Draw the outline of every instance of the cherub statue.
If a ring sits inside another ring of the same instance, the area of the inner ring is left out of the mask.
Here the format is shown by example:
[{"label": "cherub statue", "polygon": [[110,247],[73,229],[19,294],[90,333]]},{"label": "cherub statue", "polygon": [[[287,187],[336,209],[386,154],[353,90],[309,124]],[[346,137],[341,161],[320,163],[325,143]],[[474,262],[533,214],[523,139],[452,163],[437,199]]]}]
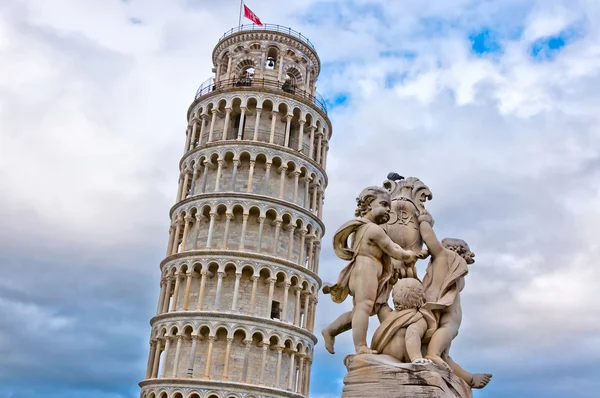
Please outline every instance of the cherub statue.
[{"label": "cherub statue", "polygon": [[422,342],[427,342],[435,331],[437,327],[437,321],[432,311],[428,309],[425,303],[425,295],[423,287],[420,281],[414,278],[406,278],[398,281],[393,288],[392,295],[395,310],[393,311],[386,305],[381,307],[380,314],[381,325],[376,330],[373,336],[371,348],[379,354],[387,354],[402,362],[411,362],[417,364],[424,364],[431,363],[431,360],[422,357]]},{"label": "cherub statue", "polygon": [[446,238],[439,242],[432,228],[433,219],[427,211],[422,211],[418,218],[421,236],[431,255],[430,261],[423,282],[428,307],[432,309],[438,321],[438,328],[431,337],[426,350],[426,357],[437,364],[448,368],[474,388],[483,388],[488,384],[492,376],[491,374],[471,374],[455,363],[449,355],[449,351],[452,341],[457,335],[462,319],[462,312],[460,298],[460,293],[465,285],[464,279],[468,272],[467,264],[473,264],[475,255],[464,240],[452,238]]},{"label": "cherub statue", "polygon": [[[390,257],[409,262],[415,262],[418,254],[406,250],[394,243],[380,226],[389,220],[391,198],[388,191],[380,187],[368,187],[363,190],[357,199],[356,219],[347,222],[335,234],[333,240],[334,251],[339,258],[350,261],[348,265],[341,271],[337,284],[324,286],[323,293],[331,295],[333,302],[342,303],[349,295],[353,296],[353,310],[343,314],[322,331],[326,348],[330,353],[334,352],[335,336],[347,330],[352,329],[354,343],[357,354],[373,353],[366,341],[369,317],[378,313],[381,307],[388,300],[394,281],[392,280],[393,272]],[[352,245],[348,245],[348,238],[353,234]]]}]

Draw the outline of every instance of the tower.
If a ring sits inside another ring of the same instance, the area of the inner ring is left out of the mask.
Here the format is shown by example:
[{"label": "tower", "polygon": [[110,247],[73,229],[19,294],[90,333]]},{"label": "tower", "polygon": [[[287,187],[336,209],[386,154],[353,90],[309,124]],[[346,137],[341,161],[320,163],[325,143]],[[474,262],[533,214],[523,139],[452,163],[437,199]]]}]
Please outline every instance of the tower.
[{"label": "tower", "polygon": [[171,223],[166,257],[160,264],[161,274],[160,293],[156,316],[151,319],[150,351],[145,380],[140,383],[142,398],[302,397],[308,395],[313,348],[317,341],[313,333],[317,296],[322,281],[318,278],[319,256],[324,227],[321,217],[327,177],[325,172],[329,138],[332,130],[324,101],[315,93],[315,83],[320,71],[320,60],[311,42],[297,31],[277,25],[246,25],[230,30],[220,38],[212,54],[214,76],[201,85],[187,113],[188,124],[175,205],[170,210]]}]

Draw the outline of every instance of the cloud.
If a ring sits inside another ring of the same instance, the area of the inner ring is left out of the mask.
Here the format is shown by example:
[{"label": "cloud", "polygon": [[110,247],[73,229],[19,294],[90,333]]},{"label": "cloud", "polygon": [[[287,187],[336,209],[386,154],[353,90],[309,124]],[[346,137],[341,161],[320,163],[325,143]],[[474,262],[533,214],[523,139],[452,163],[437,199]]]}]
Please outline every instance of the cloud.
[{"label": "cloud", "polygon": [[[475,396],[592,397],[597,388],[600,325],[596,292],[600,286],[598,237],[600,185],[600,89],[599,5],[592,1],[435,1],[424,7],[421,1],[291,1],[281,8],[266,0],[256,0],[251,7],[265,21],[289,25],[308,36],[318,49],[323,67],[317,86],[328,101],[334,129],[328,162],[329,183],[324,213],[327,230],[320,268],[322,279],[333,282],[344,263],[335,257],[328,242],[336,228],[353,215],[354,199],[364,186],[381,183],[389,171],[420,177],[435,194],[428,207],[435,218],[437,235],[463,237],[477,254],[463,295],[464,321],[452,355],[467,368],[495,373],[493,383]],[[15,397],[137,397],[147,357],[148,324],[158,296],[158,265],[166,247],[168,211],[173,202],[185,128],[185,112],[198,85],[211,75],[211,51],[220,36],[237,22],[237,4],[203,1],[51,2],[28,0],[0,4],[0,216],[0,316],[0,396]],[[342,358],[353,350],[349,332],[339,337],[335,357],[318,346],[312,372],[311,397],[339,396],[344,370]],[[317,330],[350,307],[350,303],[336,305],[323,295],[318,306]]]}]

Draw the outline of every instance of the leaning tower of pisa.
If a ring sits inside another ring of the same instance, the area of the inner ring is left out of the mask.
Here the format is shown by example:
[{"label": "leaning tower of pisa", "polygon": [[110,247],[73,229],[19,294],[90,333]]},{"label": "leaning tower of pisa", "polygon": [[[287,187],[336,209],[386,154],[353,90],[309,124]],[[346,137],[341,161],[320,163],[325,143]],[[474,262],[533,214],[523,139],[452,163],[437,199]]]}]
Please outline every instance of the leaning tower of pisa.
[{"label": "leaning tower of pisa", "polygon": [[156,314],[151,320],[150,350],[145,380],[140,383],[142,398],[217,398],[302,397],[308,395],[314,344],[318,341],[313,334],[317,295],[321,282],[318,276],[319,256],[324,227],[321,218],[327,177],[325,172],[329,139],[332,131],[325,104],[315,91],[315,83],[320,71],[320,60],[311,42],[297,31],[277,25],[239,26],[224,34],[212,52],[213,76],[200,86],[187,113],[188,122],[175,204],[170,211],[171,223],[166,257],[160,264],[161,276],[160,293]]}]

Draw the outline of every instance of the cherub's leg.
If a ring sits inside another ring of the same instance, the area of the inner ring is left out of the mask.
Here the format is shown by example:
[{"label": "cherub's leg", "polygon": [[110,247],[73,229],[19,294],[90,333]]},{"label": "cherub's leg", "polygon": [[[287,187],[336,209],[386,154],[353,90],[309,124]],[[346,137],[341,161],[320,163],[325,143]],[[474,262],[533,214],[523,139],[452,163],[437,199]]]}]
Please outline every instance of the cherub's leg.
[{"label": "cherub's leg", "polygon": [[452,341],[455,337],[457,333],[454,329],[447,326],[440,326],[434,333],[428,345],[426,358],[431,360],[435,363],[446,368],[446,369],[451,370],[449,366],[441,357],[442,353],[449,348]]},{"label": "cherub's leg", "polygon": [[373,309],[377,293],[377,279],[376,275],[370,275],[369,272],[361,272],[360,275],[353,275],[355,278],[360,276],[360,280],[354,280],[358,283],[353,283],[354,296],[355,304],[352,317],[352,331],[355,348],[357,354],[376,353],[368,347],[366,339],[367,338],[368,322]]},{"label": "cherub's leg", "polygon": [[487,385],[492,378],[492,374],[472,374],[465,370],[452,360],[452,358],[448,355],[445,359],[448,364],[452,370],[455,374],[466,382],[473,388],[481,389]]},{"label": "cherub's leg", "polygon": [[324,339],[325,348],[332,354],[334,354],[335,337],[340,334],[352,328],[352,312],[350,311],[341,315],[331,324],[321,331]]}]

